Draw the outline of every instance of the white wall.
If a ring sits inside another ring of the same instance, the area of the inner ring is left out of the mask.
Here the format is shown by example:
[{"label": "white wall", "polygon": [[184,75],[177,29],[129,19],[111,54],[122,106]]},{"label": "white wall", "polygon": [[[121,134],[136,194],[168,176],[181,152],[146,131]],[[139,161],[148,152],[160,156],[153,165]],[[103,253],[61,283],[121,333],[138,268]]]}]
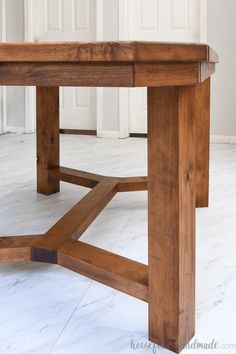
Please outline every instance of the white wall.
[{"label": "white wall", "polygon": [[[208,0],[208,42],[220,56],[220,64],[217,65],[215,74],[212,79],[212,104],[211,135],[224,136],[225,138],[221,138],[222,142],[232,141],[236,142],[236,66],[235,68],[236,56],[236,0]],[[226,138],[231,136],[235,138]]]}]

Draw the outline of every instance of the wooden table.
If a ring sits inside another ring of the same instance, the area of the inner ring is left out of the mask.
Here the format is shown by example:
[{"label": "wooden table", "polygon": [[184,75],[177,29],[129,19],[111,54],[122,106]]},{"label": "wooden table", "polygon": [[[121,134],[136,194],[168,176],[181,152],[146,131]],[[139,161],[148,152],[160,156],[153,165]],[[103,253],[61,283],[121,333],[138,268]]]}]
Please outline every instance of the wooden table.
[{"label": "wooden table", "polygon": [[[1,237],[0,242],[0,261],[32,261],[58,264],[149,303],[149,339],[155,343],[176,352],[180,351],[194,335],[195,319],[195,207],[208,207],[209,149],[210,78],[214,71],[218,57],[208,45],[159,43],[155,42],[97,42],[89,43],[77,42],[75,43],[11,43],[0,44],[0,85],[37,86],[37,192],[47,196],[60,191],[60,181],[66,182],[90,188],[92,190],[44,235]],[[148,87],[148,177],[135,177],[131,178],[107,177],[59,166],[59,86],[118,87]],[[118,192],[137,191],[148,190],[148,266],[87,244],[78,240],[93,221]]]}]

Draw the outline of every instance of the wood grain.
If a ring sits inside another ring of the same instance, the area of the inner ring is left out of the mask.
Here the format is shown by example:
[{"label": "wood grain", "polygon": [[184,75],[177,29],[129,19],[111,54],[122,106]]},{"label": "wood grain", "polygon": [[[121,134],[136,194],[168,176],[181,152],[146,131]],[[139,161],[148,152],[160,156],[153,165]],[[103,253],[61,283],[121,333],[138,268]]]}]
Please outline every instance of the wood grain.
[{"label": "wood grain", "polygon": [[148,189],[148,178],[146,177],[124,177],[118,179],[117,190],[117,192],[123,192],[140,191],[144,191]]},{"label": "wood grain", "polygon": [[21,62],[17,63],[0,63],[0,85],[25,86],[60,86],[103,87],[133,87],[134,83],[133,64],[118,63],[111,64],[87,63],[53,62],[24,63]]},{"label": "wood grain", "polygon": [[147,190],[147,185],[148,181],[147,177],[110,177],[73,169],[60,166],[61,167],[49,169],[49,175],[50,179],[54,179],[65,182],[89,188],[95,187],[98,183],[102,181],[106,178],[106,180],[111,180],[116,182],[116,188],[117,192],[140,191]]},{"label": "wood grain", "polygon": [[[202,44],[194,44],[132,41],[122,42],[0,43],[0,85],[37,86],[37,192],[47,195],[59,192],[60,180],[93,189],[43,236],[35,236],[0,238],[0,261],[33,261],[56,263],[149,303],[149,337],[153,342],[178,353],[193,336],[195,323],[195,206],[208,206],[209,172],[209,153],[210,77],[214,71],[218,56],[209,46]],[[148,177],[107,177],[59,166],[59,86],[118,87],[148,87]],[[148,266],[83,243],[78,240],[89,226],[118,192],[148,190]]]},{"label": "wood grain", "polygon": [[[106,206],[110,202],[117,192],[116,189],[117,179],[108,179],[104,178],[103,181],[98,184],[80,201],[46,233],[44,240],[35,244],[36,249],[52,251],[57,250],[60,245],[64,242],[70,238],[79,239],[85,231]],[[36,252],[39,254],[39,251]]]},{"label": "wood grain", "polygon": [[179,43],[171,43],[144,41],[115,41],[111,42],[66,42],[44,43],[0,43],[0,62],[78,62],[138,62],[149,61],[153,62],[160,61],[198,62],[205,61],[218,62],[218,57],[214,51],[207,45],[203,44]]},{"label": "wood grain", "polygon": [[93,246],[87,244],[79,241],[75,241],[71,240],[61,245],[58,251],[58,264],[104,284],[126,293],[144,301],[148,301],[148,267],[145,265]]},{"label": "wood grain", "polygon": [[104,177],[100,175],[83,171],[64,167],[60,166],[61,167],[51,169],[49,172],[49,175],[51,179],[55,179],[61,181],[78,185],[89,188],[93,188],[94,187],[100,182],[104,179]]},{"label": "wood grain", "polygon": [[145,87],[174,86],[196,85],[199,81],[199,72],[200,68],[198,63],[151,63],[147,63],[143,64],[135,64],[135,79],[134,86],[139,87]]},{"label": "wood grain", "polygon": [[204,81],[210,77],[215,71],[215,64],[206,62],[200,63],[187,62],[183,63],[156,63],[110,63],[106,64],[92,63],[81,63],[59,62],[44,63],[40,62],[36,63],[31,62],[27,63],[22,62],[16,63],[0,63],[0,85],[22,86],[65,86],[98,87],[142,87],[175,86],[194,85]]},{"label": "wood grain", "polygon": [[192,88],[166,87],[168,88],[148,88],[148,95],[148,200],[148,219],[149,277],[149,340],[178,353],[194,335],[195,289],[195,170],[194,119],[188,111],[188,103]]},{"label": "wood grain", "polygon": [[46,195],[50,195],[59,192],[60,188],[59,180],[50,179],[49,174],[49,169],[59,166],[59,91],[59,87],[37,87],[36,96],[36,119],[37,141],[37,192]]},{"label": "wood grain", "polygon": [[169,61],[178,62],[200,62],[204,61],[217,63],[219,60],[218,55],[214,51],[214,50],[207,45],[203,44],[186,43],[156,42],[147,41],[145,42],[141,41],[137,41],[135,44],[135,62],[143,61],[148,62],[148,61],[153,62],[157,61],[162,62],[171,62]]},{"label": "wood grain", "polygon": [[215,72],[215,65],[214,63],[202,62],[200,65],[200,76],[199,83],[201,83],[205,81],[211,77]]},{"label": "wood grain", "polygon": [[22,261],[29,261],[31,258],[30,247],[37,241],[42,240],[43,236],[44,235],[32,235],[30,236],[18,236],[0,237],[0,262],[4,262],[15,261],[15,262]]},{"label": "wood grain", "polygon": [[191,114],[195,117],[196,127],[196,207],[208,207],[209,203],[209,161],[210,139],[210,78],[203,83],[196,86],[194,90],[192,90],[193,93],[189,109],[191,109]]}]

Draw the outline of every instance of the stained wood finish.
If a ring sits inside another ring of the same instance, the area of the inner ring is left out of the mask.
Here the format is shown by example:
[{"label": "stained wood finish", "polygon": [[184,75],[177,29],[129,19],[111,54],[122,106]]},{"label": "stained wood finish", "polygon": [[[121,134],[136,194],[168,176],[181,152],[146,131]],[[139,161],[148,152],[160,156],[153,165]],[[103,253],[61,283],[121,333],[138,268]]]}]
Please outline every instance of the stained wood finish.
[{"label": "stained wood finish", "polygon": [[[88,43],[78,42],[70,43],[0,43],[0,85],[37,85],[37,192],[48,195],[58,192],[60,181],[72,183],[92,190],[52,227],[45,235],[35,236],[0,238],[0,261],[32,261],[56,263],[149,303],[149,337],[152,341],[178,353],[194,335],[195,309],[195,206],[208,206],[209,154],[209,115],[210,77],[214,72],[218,56],[209,46],[200,44],[165,43],[151,42],[94,42]],[[60,167],[59,162],[59,86],[77,86],[148,87],[148,177],[111,177]],[[118,192],[136,191],[148,189],[148,266],[139,263],[83,243],[78,240],[93,221]]]},{"label": "stained wood finish", "polygon": [[148,210],[149,286],[149,336],[150,340],[178,353],[194,335],[195,289],[195,179],[194,118],[188,111],[188,104],[192,89],[185,87],[181,88],[175,87],[168,88],[148,88],[148,173],[149,177]]},{"label": "stained wood finish", "polygon": [[44,237],[42,235],[39,235],[35,236],[18,236],[0,237],[0,262],[17,261],[27,261],[31,260],[31,256],[30,249],[33,244],[38,240],[40,240]]},{"label": "stained wood finish", "polygon": [[209,204],[209,157],[210,135],[210,78],[203,83],[197,86],[194,91],[192,98],[191,109],[192,115],[196,116],[195,117],[196,125],[196,207],[207,207]]},{"label": "stained wood finish", "polygon": [[49,176],[49,169],[55,167],[59,167],[59,87],[37,87],[36,97],[37,105],[36,113],[37,147],[37,192],[46,195],[50,195],[54,193],[59,192],[60,188],[59,181],[50,179]]},{"label": "stained wood finish", "polygon": [[219,61],[216,54],[208,45],[172,43],[144,42],[95,42],[89,43],[78,42],[74,43],[0,43],[0,85],[49,86],[73,86],[106,87],[145,87],[187,85],[194,85],[207,79],[214,72],[215,62]]},{"label": "stained wood finish", "polygon": [[149,61],[154,62],[158,61],[190,62],[202,62],[206,61],[213,62],[218,62],[218,56],[208,45],[202,44],[173,43],[134,41],[126,41],[112,42],[67,42],[45,43],[0,43],[0,62],[89,62],[144,62]]},{"label": "stained wood finish", "polygon": [[146,63],[144,64],[135,64],[135,81],[134,86],[139,87],[174,86],[196,85],[199,81],[199,63],[184,63],[186,64],[173,63],[165,64],[156,63],[154,64]]},{"label": "stained wood finish", "polygon": [[8,63],[0,66],[0,84],[4,85],[21,86],[19,85],[34,86],[40,85],[52,87],[53,86],[110,87],[136,87],[177,86],[194,85],[203,82],[213,74],[215,70],[215,64],[213,63],[163,63],[143,63],[137,64],[117,63],[113,64],[95,63],[64,63],[60,62],[44,63]]},{"label": "stained wood finish", "polygon": [[104,177],[100,175],[87,172],[64,167],[60,167],[51,169],[49,173],[50,178],[61,181],[74,184],[85,187],[89,188],[93,188],[94,187],[100,182],[104,179]]},{"label": "stained wood finish", "polygon": [[89,188],[95,187],[98,183],[102,181],[106,178],[106,180],[113,180],[116,185],[116,192],[140,191],[148,189],[147,182],[148,184],[148,177],[113,177],[103,176],[96,174],[64,167],[60,167],[58,168],[54,168],[49,171],[49,178],[54,179],[61,181],[78,185]]},{"label": "stained wood finish", "polygon": [[14,63],[0,64],[0,85],[22,86],[59,86],[104,87],[134,87],[134,74],[133,65],[124,63],[120,64],[85,63],[61,62],[41,63],[43,62],[33,63],[31,62],[27,63],[22,62],[18,63]]},{"label": "stained wood finish", "polygon": [[216,64],[212,63],[205,62],[200,64],[200,76],[199,83],[203,83],[205,81],[213,75],[215,71],[215,65]]},{"label": "stained wood finish", "polygon": [[148,268],[146,265],[130,260],[126,258],[79,241],[70,240],[61,246],[58,251],[58,264],[64,267],[79,273],[90,278],[128,294],[146,302],[148,301]]},{"label": "stained wood finish", "polygon": [[38,250],[42,250],[47,249],[50,253],[50,251],[57,250],[59,246],[69,238],[75,239],[79,239],[89,226],[112,199],[116,193],[116,187],[117,181],[112,179],[108,179],[104,178],[104,180],[98,184],[79,202],[62,218],[46,233],[44,240],[39,242],[35,244],[35,261],[39,254]]},{"label": "stained wood finish", "polygon": [[118,179],[117,190],[119,192],[124,192],[139,191],[143,191],[148,190],[148,177],[128,177],[124,178],[120,178]]},{"label": "stained wood finish", "polygon": [[90,245],[77,241],[77,240],[89,226],[119,190],[142,190],[147,182],[147,177],[118,178],[102,176],[66,168],[61,167],[49,170],[51,179],[60,180],[61,176],[68,174],[71,183],[78,184],[79,180],[82,185],[93,189],[54,226],[44,235],[38,235],[14,237],[4,237],[0,238],[0,261],[33,261],[58,264],[86,276],[91,278],[144,301],[148,301],[148,266],[128,259]]}]

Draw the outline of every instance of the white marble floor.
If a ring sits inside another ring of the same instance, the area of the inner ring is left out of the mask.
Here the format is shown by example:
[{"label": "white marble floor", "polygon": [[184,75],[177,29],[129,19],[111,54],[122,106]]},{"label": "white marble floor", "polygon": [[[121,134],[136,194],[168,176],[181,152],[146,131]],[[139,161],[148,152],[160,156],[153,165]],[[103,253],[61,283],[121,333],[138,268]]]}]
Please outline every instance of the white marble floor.
[{"label": "white marble floor", "polygon": [[[35,263],[0,263],[0,353],[10,354],[93,354],[170,353],[169,351],[153,346],[147,339],[147,304],[55,265],[50,265]],[[209,208],[197,210],[197,251],[196,336],[191,342],[193,347],[209,345],[213,341],[218,342],[218,348],[208,349],[210,353],[236,353],[236,149],[236,145],[212,145],[211,158],[211,204]],[[50,197],[38,196],[35,191],[35,135],[0,135],[0,235],[19,235],[44,232],[86,193],[86,189],[62,183],[61,193]],[[118,194],[115,198],[83,236],[83,240],[87,242],[139,261],[147,263],[147,209],[146,192]],[[94,137],[62,136],[62,165],[110,175],[146,175],[146,139],[130,139],[124,140],[98,139]],[[206,349],[186,348],[183,353],[193,352],[206,353]]]}]

